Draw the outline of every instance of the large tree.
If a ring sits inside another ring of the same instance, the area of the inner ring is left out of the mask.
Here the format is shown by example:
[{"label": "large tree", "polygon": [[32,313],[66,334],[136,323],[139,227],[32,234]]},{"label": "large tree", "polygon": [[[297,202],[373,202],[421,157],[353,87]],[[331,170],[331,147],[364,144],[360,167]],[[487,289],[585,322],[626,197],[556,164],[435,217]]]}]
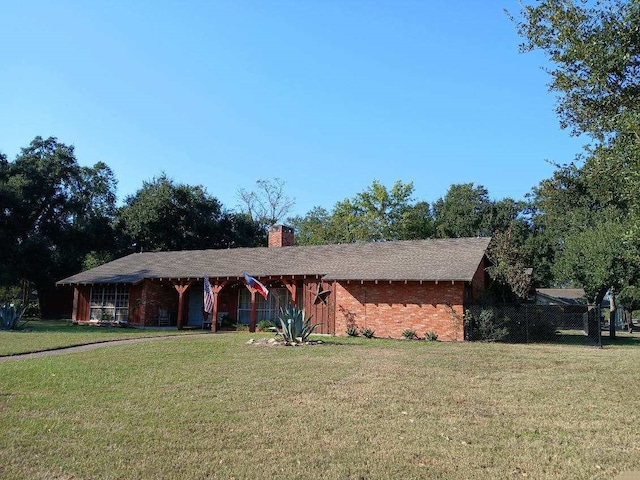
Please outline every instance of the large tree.
[{"label": "large tree", "polygon": [[272,179],[260,179],[256,181],[256,190],[239,189],[237,193],[238,198],[241,203],[241,211],[245,214],[252,220],[262,225],[265,229],[277,223],[286,218],[295,204],[295,200],[287,195],[285,191],[286,182],[279,178]]},{"label": "large tree", "polygon": [[178,184],[162,173],[160,176],[144,183],[141,189],[133,195],[128,196],[118,213],[118,224],[119,230],[137,250],[153,251],[216,248],[225,248],[241,246],[255,246],[264,242],[264,233],[258,223],[241,214],[234,214],[224,211],[221,204],[216,198],[209,195],[203,187]]},{"label": "large tree", "polygon": [[531,6],[524,6],[521,17],[518,21],[519,33],[525,40],[521,47],[521,51],[543,50],[552,64],[547,70],[551,77],[550,90],[558,95],[557,111],[562,128],[570,128],[574,134],[586,133],[600,141],[621,135],[640,138],[640,43],[640,3],[636,0],[600,0],[596,2],[569,0],[542,0]]},{"label": "large tree", "polygon": [[319,245],[329,243],[327,240],[327,234],[331,217],[331,213],[322,207],[316,206],[303,217],[298,216],[288,219],[288,223],[293,227],[296,233],[296,244],[301,245]]},{"label": "large tree", "polygon": [[451,185],[445,196],[437,200],[433,206],[436,236],[440,238],[484,236],[492,235],[490,221],[492,215],[492,203],[489,197],[487,189],[480,185],[476,186],[472,183]]},{"label": "large tree", "polygon": [[541,211],[554,217],[545,220],[546,228],[542,232],[550,242],[556,242],[556,280],[568,279],[582,283],[597,301],[607,288],[636,284],[638,280],[640,224],[640,200],[635,193],[640,189],[640,2],[616,0],[589,2],[566,0],[543,0],[534,5],[524,6],[517,24],[524,41],[521,51],[542,50],[549,59],[550,91],[557,95],[557,110],[561,126],[568,129],[575,135],[586,135],[590,145],[578,159],[580,166],[560,168],[552,180],[569,180],[563,185],[540,185],[545,190]]},{"label": "large tree", "polygon": [[413,183],[405,183],[398,181],[389,189],[377,181],[373,181],[371,186],[352,197],[336,203],[332,212],[316,207],[304,217],[297,217],[289,220],[297,233],[297,244],[308,244],[351,243],[361,241],[384,241],[428,238],[432,232],[432,220],[428,202],[415,202],[412,197],[414,190]]},{"label": "large tree", "polygon": [[103,162],[91,167],[81,167],[75,158],[74,147],[60,143],[53,137],[45,139],[37,136],[28,147],[22,149],[13,162],[9,162],[4,155],[0,157],[0,253],[4,261],[4,266],[0,273],[0,283],[7,285],[25,282],[33,284],[41,295],[50,290],[56,280],[81,269],[83,260],[90,251],[104,250],[112,239],[110,217],[114,213],[115,191],[115,180],[110,169]]}]

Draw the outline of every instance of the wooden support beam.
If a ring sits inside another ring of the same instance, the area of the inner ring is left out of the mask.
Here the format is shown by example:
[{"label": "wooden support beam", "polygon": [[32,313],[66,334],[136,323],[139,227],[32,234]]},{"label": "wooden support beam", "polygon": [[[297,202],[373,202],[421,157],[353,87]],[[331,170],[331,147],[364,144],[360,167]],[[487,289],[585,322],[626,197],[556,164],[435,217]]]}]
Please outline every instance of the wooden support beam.
[{"label": "wooden support beam", "polygon": [[250,318],[249,331],[254,333],[256,329],[257,317],[257,312],[256,293],[256,289],[250,288],[251,298],[251,309]]},{"label": "wooden support beam", "polygon": [[297,288],[295,282],[293,281],[288,282],[283,280],[282,282],[285,286],[289,292],[291,296],[291,302],[295,307],[297,304]]},{"label": "wooden support beam", "polygon": [[249,291],[251,295],[251,309],[249,329],[250,332],[255,332],[257,320],[257,309],[256,294],[257,290],[251,287],[245,283],[244,285]]},{"label": "wooden support beam", "polygon": [[184,320],[185,307],[184,300],[184,295],[191,285],[192,281],[186,282],[188,283],[180,284],[174,283],[174,287],[177,291],[179,295],[178,310],[177,327],[179,330],[183,328]]},{"label": "wooden support beam", "polygon": [[227,280],[222,282],[211,285],[211,289],[213,297],[213,304],[211,324],[211,331],[216,333],[217,329],[217,324],[219,305],[219,294],[222,289],[228,284]]}]

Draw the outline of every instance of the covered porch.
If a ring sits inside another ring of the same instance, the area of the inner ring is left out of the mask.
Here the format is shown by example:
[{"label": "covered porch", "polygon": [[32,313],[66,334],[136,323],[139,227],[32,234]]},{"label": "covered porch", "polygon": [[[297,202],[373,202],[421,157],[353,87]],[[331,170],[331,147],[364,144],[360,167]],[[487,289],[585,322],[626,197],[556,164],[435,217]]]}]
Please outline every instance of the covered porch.
[{"label": "covered porch", "polygon": [[202,328],[215,332],[221,327],[223,318],[227,324],[246,324],[251,332],[255,331],[259,321],[268,320],[275,323],[281,308],[291,305],[296,305],[305,309],[307,316],[313,315],[314,322],[320,323],[317,333],[334,333],[334,319],[335,305],[330,284],[321,281],[319,276],[286,276],[255,277],[269,289],[268,297],[264,299],[257,290],[247,285],[243,277],[208,277],[210,285],[212,312],[207,314],[204,307],[204,278],[147,278],[132,285],[118,284],[74,285],[74,320],[83,323],[98,323],[106,319],[115,319],[135,326],[148,327]]}]

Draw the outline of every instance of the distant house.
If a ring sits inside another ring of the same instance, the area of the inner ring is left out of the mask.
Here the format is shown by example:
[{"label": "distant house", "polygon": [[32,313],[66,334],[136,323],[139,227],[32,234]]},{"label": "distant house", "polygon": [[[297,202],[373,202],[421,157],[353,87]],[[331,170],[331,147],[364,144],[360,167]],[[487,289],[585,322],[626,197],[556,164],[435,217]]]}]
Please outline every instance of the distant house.
[{"label": "distant house", "polygon": [[538,288],[536,291],[536,304],[543,305],[563,305],[567,306],[576,305],[586,305],[587,303],[586,295],[584,289],[578,288]]},{"label": "distant house", "polygon": [[[442,340],[464,340],[463,314],[465,305],[474,303],[486,285],[486,250],[491,238],[464,238],[306,246],[294,246],[294,231],[289,227],[277,225],[270,228],[268,248],[249,248],[135,253],[59,281],[57,285],[71,285],[74,289],[73,320],[85,323],[109,319],[122,320],[138,326],[172,325],[178,328],[203,326],[203,284],[205,275],[210,281],[214,299],[213,318],[229,317],[231,321],[249,325],[251,331],[261,319],[276,319],[280,307],[292,303],[304,308],[318,326],[317,333],[344,335],[349,326],[373,329],[376,336],[400,338],[404,330],[412,329],[420,336],[431,330]],[[270,293],[266,300],[245,284],[243,275],[246,271],[268,287]],[[216,322],[212,322],[211,329],[216,330]]]}]

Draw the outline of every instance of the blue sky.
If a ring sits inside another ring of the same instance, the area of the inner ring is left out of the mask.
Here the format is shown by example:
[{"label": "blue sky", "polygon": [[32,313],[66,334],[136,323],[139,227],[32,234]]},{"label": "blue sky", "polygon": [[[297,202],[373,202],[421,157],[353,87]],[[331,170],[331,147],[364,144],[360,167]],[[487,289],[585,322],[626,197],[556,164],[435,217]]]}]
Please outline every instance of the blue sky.
[{"label": "blue sky", "polygon": [[237,189],[254,189],[256,180],[279,177],[286,182],[286,193],[297,200],[293,214],[304,215],[316,205],[331,209],[335,203],[366,189],[375,179],[390,188],[396,180],[415,183],[415,199],[432,202],[444,195],[451,184],[472,182],[487,187],[492,198],[521,198],[554,170],[547,161],[570,162],[586,140],[573,138],[559,127],[541,53],[518,54],[519,36],[503,9],[518,13],[518,0],[380,1],[373,0],[175,1],[40,1],[0,2],[0,150],[12,160],[36,135],[75,145],[78,162],[89,166],[102,160],[112,168],[118,180],[118,194],[120,201],[163,172],[181,184],[202,185],[229,209],[238,207]]}]

